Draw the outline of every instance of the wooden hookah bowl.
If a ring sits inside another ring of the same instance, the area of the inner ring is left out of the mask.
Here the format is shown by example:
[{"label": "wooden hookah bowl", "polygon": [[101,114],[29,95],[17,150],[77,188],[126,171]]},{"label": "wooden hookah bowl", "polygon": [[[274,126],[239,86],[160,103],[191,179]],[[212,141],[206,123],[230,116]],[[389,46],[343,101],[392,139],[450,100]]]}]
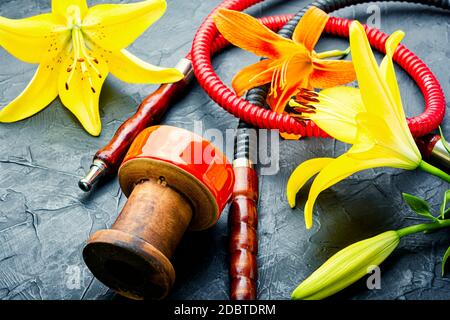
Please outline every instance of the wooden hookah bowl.
[{"label": "wooden hookah bowl", "polygon": [[119,170],[119,180],[121,188],[128,200],[111,229],[97,231],[90,238],[83,251],[83,257],[88,267],[99,280],[119,294],[134,299],[161,299],[167,296],[175,280],[175,271],[169,260],[186,230],[203,230],[216,224],[222,210],[231,196],[234,180],[233,170],[225,156],[208,141],[190,131],[170,126],[154,126],[145,130],[136,138]]}]

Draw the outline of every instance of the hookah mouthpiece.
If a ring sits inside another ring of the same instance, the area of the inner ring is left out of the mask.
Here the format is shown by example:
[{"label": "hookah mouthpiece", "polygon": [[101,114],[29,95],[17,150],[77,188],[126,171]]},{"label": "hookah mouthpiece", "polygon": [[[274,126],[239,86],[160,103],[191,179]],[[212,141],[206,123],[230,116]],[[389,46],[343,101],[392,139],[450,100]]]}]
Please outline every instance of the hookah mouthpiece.
[{"label": "hookah mouthpiece", "polygon": [[97,159],[93,161],[93,162],[87,175],[83,178],[79,180],[78,185],[80,189],[86,192],[89,192],[97,182],[99,182],[106,173],[107,167],[105,163],[102,161]]}]

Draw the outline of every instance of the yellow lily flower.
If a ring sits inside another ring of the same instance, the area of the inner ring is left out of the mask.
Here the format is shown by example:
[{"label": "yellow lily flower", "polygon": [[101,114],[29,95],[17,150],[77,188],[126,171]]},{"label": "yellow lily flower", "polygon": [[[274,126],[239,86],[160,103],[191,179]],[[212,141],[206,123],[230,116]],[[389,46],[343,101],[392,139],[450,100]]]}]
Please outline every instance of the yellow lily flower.
[{"label": "yellow lily flower", "polygon": [[34,77],[22,93],[13,101],[0,111],[0,122],[15,122],[31,116],[45,108],[59,95],[64,106],[72,112],[91,135],[98,136],[101,131],[101,123],[99,113],[99,97],[102,86],[109,72],[123,81],[133,83],[168,83],[180,80],[184,76],[177,69],[156,67],[143,61],[124,49],[128,46],[154,22],[163,15],[167,3],[163,0],[150,0],[129,4],[108,4],[98,5],[88,8],[86,0],[52,0],[52,12],[23,19],[16,20],[0,17],[0,45],[20,60],[39,65]]},{"label": "yellow lily flower", "polygon": [[312,185],[304,211],[306,227],[311,229],[314,203],[321,192],[358,171],[379,167],[390,167],[411,170],[419,167],[450,182],[448,175],[424,162],[407,125],[396,78],[392,58],[396,48],[405,34],[399,30],[390,36],[386,43],[386,54],[379,68],[376,62],[364,29],[360,23],[355,21],[350,25],[350,45],[357,78],[360,89],[345,87],[327,89],[317,94],[310,91],[299,93],[298,102],[290,103],[302,117],[311,119],[321,128],[336,139],[353,145],[348,152],[336,158],[319,158],[306,161],[295,169],[287,184],[287,198],[291,207],[295,206],[296,194],[309,179],[318,174]]},{"label": "yellow lily flower", "polygon": [[234,45],[266,59],[243,69],[233,78],[232,85],[237,94],[241,96],[251,88],[270,83],[271,89],[268,98],[268,103],[275,112],[282,113],[289,100],[302,88],[327,88],[347,83],[355,80],[355,72],[351,61],[335,60],[329,60],[324,58],[342,55],[343,51],[334,50],[329,52],[315,53],[314,48],[320,37],[329,17],[326,13],[316,7],[312,7],[307,11],[294,31],[293,39],[287,39],[275,33],[261,24],[258,20],[244,13],[220,8],[214,18],[217,28],[224,37]]}]

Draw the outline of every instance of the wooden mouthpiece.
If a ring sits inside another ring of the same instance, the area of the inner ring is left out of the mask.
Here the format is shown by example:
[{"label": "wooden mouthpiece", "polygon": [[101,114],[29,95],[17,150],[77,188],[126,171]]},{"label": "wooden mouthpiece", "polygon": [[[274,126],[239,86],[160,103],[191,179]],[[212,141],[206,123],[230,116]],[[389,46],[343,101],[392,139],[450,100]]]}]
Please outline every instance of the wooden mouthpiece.
[{"label": "wooden mouthpiece", "polygon": [[258,191],[258,179],[256,171],[250,167],[234,167],[235,181],[229,217],[230,233],[230,245],[229,249],[230,253],[230,300],[255,300],[257,297],[257,257],[258,246],[257,227],[258,217],[257,213]]},{"label": "wooden mouthpiece", "polygon": [[89,241],[83,252],[85,261],[95,276],[105,284],[124,296],[135,299],[147,298],[156,299],[162,299],[168,294],[175,280],[175,272],[169,260],[190,223],[193,216],[193,212],[189,201],[182,195],[170,187],[163,180],[151,179],[137,183],[126,204],[111,229],[98,231]]}]

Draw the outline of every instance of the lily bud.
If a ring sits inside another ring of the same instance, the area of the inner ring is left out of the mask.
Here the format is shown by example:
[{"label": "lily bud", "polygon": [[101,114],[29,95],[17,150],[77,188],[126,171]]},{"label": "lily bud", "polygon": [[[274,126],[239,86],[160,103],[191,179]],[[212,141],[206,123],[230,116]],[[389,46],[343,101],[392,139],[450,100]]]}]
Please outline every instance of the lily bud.
[{"label": "lily bud", "polygon": [[400,237],[397,231],[388,231],[374,237],[355,243],[343,249],[334,255],[298,286],[291,295],[292,299],[299,300],[317,300],[325,298],[334,294],[360,279],[366,274],[369,267],[381,264],[393,251],[399,243]]}]

